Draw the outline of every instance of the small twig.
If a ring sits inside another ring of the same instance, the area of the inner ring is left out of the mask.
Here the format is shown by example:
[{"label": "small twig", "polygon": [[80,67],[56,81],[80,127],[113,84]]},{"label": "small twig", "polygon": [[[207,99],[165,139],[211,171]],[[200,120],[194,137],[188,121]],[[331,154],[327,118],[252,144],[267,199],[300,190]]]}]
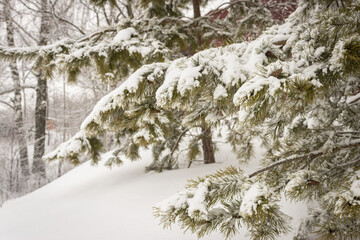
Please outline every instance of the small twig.
[{"label": "small twig", "polygon": [[1,188],[0,187],[0,192],[5,193],[6,194],[8,198],[13,198],[13,197],[12,193],[8,191]]},{"label": "small twig", "polygon": [[[2,95],[13,92],[14,91],[16,90],[13,88],[9,89],[7,89],[0,92],[0,95]],[[36,86],[30,85],[25,85],[20,87],[22,89],[30,88],[31,89],[35,89]]]},{"label": "small twig", "polygon": [[38,40],[34,37],[26,30],[16,21],[14,20],[16,19],[12,19],[13,23],[23,32],[36,43],[37,43]]},{"label": "small twig", "polygon": [[175,144],[175,145],[172,150],[170,154],[170,156],[173,156],[174,153],[177,148],[177,145],[178,147],[180,141],[184,135],[185,133],[189,131],[189,129],[185,129],[179,136]]},{"label": "small twig", "polygon": [[189,161],[188,167],[186,168],[190,168],[191,165],[193,161]]},{"label": "small twig", "polygon": [[[331,169],[324,174],[326,175],[333,171],[334,170],[342,168],[346,168],[357,164],[360,163],[360,158],[357,159],[348,163],[337,166]],[[330,177],[332,177],[331,175]]]},{"label": "small twig", "polygon": [[[279,161],[269,165],[269,166],[263,168],[254,172],[249,175],[249,179],[264,172],[267,171],[271,170],[281,165],[282,165],[293,162],[308,159],[310,161],[322,155],[326,152],[319,150],[318,151],[314,151],[306,154],[298,155],[294,155],[284,159],[284,160]],[[358,139],[347,145],[339,146],[333,150],[333,152],[342,150],[342,149],[360,146],[360,139],[359,141]]]},{"label": "small twig", "polygon": [[115,2],[115,6],[119,11],[121,15],[125,18],[126,18],[125,14],[123,12],[117,3],[118,2]]},{"label": "small twig", "polygon": [[1,103],[5,105],[13,110],[14,108],[12,105],[4,101],[0,100],[0,104]]}]

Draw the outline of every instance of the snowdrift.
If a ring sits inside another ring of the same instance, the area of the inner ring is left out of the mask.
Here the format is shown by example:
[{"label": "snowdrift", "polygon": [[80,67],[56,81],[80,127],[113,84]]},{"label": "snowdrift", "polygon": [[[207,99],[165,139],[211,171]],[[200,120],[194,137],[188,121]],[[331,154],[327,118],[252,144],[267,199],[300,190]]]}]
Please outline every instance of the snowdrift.
[{"label": "snowdrift", "polygon": [[[158,173],[145,173],[144,169],[151,161],[151,152],[142,152],[143,160],[135,162],[127,162],[121,166],[110,169],[104,166],[101,161],[98,166],[92,166],[87,162],[69,172],[60,178],[38,190],[21,198],[6,202],[0,210],[0,239],[5,240],[113,240],[117,239],[134,240],[156,239],[161,240],[178,240],[197,239],[197,237],[188,232],[184,234],[182,230],[176,228],[163,230],[158,221],[152,214],[152,207],[158,203],[179,191],[183,190],[186,180],[209,173],[232,164],[238,164],[234,156],[230,153],[230,149],[223,146],[217,154],[218,163],[209,165],[193,165],[189,168],[185,168],[185,163],[180,169]],[[303,207],[297,207],[291,206],[286,213],[297,212],[306,213]],[[204,240],[217,240],[224,238],[220,235],[213,234],[204,238]],[[249,172],[253,170],[258,166],[255,164],[244,165]],[[240,239],[246,239],[243,233]]]}]

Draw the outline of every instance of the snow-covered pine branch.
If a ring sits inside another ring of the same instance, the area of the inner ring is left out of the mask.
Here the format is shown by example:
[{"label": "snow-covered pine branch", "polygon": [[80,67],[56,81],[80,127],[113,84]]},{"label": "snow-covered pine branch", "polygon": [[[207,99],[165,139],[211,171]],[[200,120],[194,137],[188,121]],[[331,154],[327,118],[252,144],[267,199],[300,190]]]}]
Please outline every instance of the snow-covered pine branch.
[{"label": "snow-covered pine branch", "polygon": [[58,159],[59,160],[66,160],[76,165],[81,163],[81,154],[84,153],[93,160],[93,163],[97,163],[100,158],[99,152],[102,146],[101,142],[95,138],[87,137],[85,132],[80,131],[67,141],[59,145],[56,149],[49,153],[44,156],[43,159],[50,161]]},{"label": "snow-covered pine branch", "polygon": [[253,234],[254,238],[258,237],[263,238],[274,238],[280,233],[284,233],[288,231],[287,217],[279,210],[278,199],[266,186],[250,181],[241,170],[234,167],[225,169],[198,179],[189,181],[187,186],[187,190],[165,200],[157,205],[154,209],[154,215],[160,218],[161,223],[166,227],[170,227],[174,223],[179,222],[182,228],[191,231],[201,237],[213,231],[218,230],[227,238],[234,236],[240,226],[245,226],[249,228]]},{"label": "snow-covered pine branch", "polygon": [[[15,59],[35,61],[33,65],[34,70],[46,77],[51,77],[56,69],[66,73],[69,81],[74,81],[80,72],[87,67],[94,65],[101,79],[117,81],[126,76],[141,65],[166,59],[174,59],[183,55],[191,55],[199,49],[227,44],[238,40],[243,37],[257,36],[265,26],[271,26],[275,20],[270,11],[275,8],[274,13],[281,16],[278,4],[268,1],[264,7],[263,2],[255,1],[235,1],[222,8],[195,19],[182,17],[181,9],[187,8],[189,1],[172,1],[170,13],[168,3],[161,1],[142,1],[140,5],[146,11],[144,15],[130,22],[126,20],[114,26],[99,30],[78,39],[65,39],[47,46],[9,49],[0,46],[0,59],[6,60]],[[103,5],[108,3],[113,6],[117,6],[111,1],[95,1],[95,5]],[[195,34],[200,31],[204,33],[199,42]],[[295,8],[292,0],[286,7]],[[225,16],[218,19],[220,9]],[[153,8],[157,8],[157,12],[151,12]],[[201,3],[206,6],[207,1]],[[242,16],[245,11],[247,16]]]},{"label": "snow-covered pine branch", "polygon": [[22,48],[12,48],[0,47],[0,58],[4,60],[17,59],[28,61],[33,60],[33,70],[43,73],[42,76],[53,76],[55,70],[66,73],[69,81],[74,81],[79,73],[86,67],[95,66],[98,74],[106,80],[119,81],[120,76],[127,76],[131,69],[135,69],[142,63],[158,61],[163,61],[168,50],[157,40],[143,35],[139,35],[135,29],[131,27],[121,29],[121,24],[117,28],[109,29],[91,34],[87,37],[83,37],[77,40],[64,39],[47,46],[28,47]]},{"label": "snow-covered pine branch", "polygon": [[[240,108],[238,122],[234,124],[236,133],[246,139],[260,137],[268,153],[264,161],[264,168],[250,175],[255,181],[250,189],[260,184],[265,186],[264,195],[274,193],[279,197],[283,192],[288,197],[297,201],[313,199],[319,202],[321,207],[321,217],[313,217],[312,226],[306,225],[304,235],[316,232],[327,239],[334,239],[359,236],[359,187],[360,151],[358,147],[359,140],[357,132],[360,128],[358,118],[360,114],[360,103],[346,100],[359,92],[360,71],[356,65],[360,63],[359,40],[359,1],[343,1],[343,5],[338,5],[332,1],[301,1],[298,10],[290,17],[285,25],[272,27],[256,40],[247,45],[258,45],[250,54],[249,63],[253,57],[263,61],[257,61],[242,81],[232,99],[234,104]],[[185,229],[191,229],[200,235],[217,230],[223,231],[227,237],[229,233],[222,230],[233,212],[226,207],[236,205],[236,212],[243,226],[248,227],[253,238],[275,239],[281,231],[275,231],[273,236],[266,235],[280,225],[272,225],[269,221],[274,218],[270,215],[261,220],[261,226],[270,228],[257,228],[257,222],[246,223],[246,213],[240,209],[246,199],[250,199],[252,190],[242,195],[243,185],[231,191],[237,192],[229,204],[226,197],[222,198],[220,209],[215,214],[210,204],[215,198],[206,194],[212,192],[213,188],[198,184],[185,195],[180,193],[172,198],[176,200],[166,202],[155,210],[155,215],[160,217],[165,227],[176,222]],[[171,103],[173,92],[183,94],[199,87],[200,81],[191,85],[183,91],[177,85],[179,81],[173,81],[173,85],[168,84],[170,91],[162,91],[166,97],[164,103]],[[193,214],[191,203],[198,196],[202,196],[202,208],[205,213],[201,219]],[[258,220],[262,215],[261,210],[252,216]],[[205,178],[204,182],[212,180],[219,184],[219,179]],[[279,212],[280,221],[285,221],[284,216]],[[241,227],[236,223],[233,231]],[[182,106],[180,100],[177,107]],[[180,203],[176,199],[182,199]]]}]

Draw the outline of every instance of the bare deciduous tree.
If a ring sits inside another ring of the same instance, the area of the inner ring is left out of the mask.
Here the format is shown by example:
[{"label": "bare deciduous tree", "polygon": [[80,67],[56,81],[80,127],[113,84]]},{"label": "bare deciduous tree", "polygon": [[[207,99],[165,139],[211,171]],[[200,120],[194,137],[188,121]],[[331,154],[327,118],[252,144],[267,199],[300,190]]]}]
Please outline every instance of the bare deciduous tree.
[{"label": "bare deciduous tree", "polygon": [[[28,179],[30,175],[28,156],[27,145],[24,128],[23,117],[22,103],[21,88],[20,81],[19,72],[17,68],[16,61],[12,61],[9,65],[11,74],[13,80],[14,88],[14,101],[15,127],[15,136],[17,140],[19,145],[20,167],[22,175],[25,179]],[[7,42],[9,47],[15,47],[14,34],[14,29],[13,22],[10,11],[11,6],[9,0],[4,0],[3,8],[3,12],[6,24],[7,38]]]}]

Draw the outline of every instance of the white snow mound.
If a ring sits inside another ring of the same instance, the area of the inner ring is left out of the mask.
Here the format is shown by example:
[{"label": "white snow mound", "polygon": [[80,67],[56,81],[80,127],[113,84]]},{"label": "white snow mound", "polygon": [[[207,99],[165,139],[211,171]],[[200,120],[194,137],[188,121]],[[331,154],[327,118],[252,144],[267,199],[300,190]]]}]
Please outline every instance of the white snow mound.
[{"label": "white snow mound", "polygon": [[[222,146],[216,156],[218,163],[207,165],[192,165],[191,168],[186,168],[186,164],[181,165],[181,169],[157,173],[153,172],[145,173],[144,168],[151,163],[151,152],[142,152],[143,160],[134,162],[127,161],[121,166],[110,169],[104,166],[102,161],[98,166],[92,166],[87,162],[69,172],[63,176],[38,190],[21,198],[6,202],[0,209],[0,240],[9,240],[115,240],[119,239],[134,240],[154,239],[161,240],[196,240],[197,236],[188,232],[184,234],[176,225],[171,229],[164,230],[152,213],[152,208],[162,201],[183,190],[187,180],[201,176],[232,164],[238,164],[228,146]],[[201,239],[205,240],[214,240],[225,239],[219,234],[213,234]],[[256,164],[249,164],[246,172],[253,171]],[[302,206],[296,212],[306,212]],[[244,239],[245,233],[243,232],[239,235]],[[291,205],[293,211],[295,206]],[[287,209],[291,209],[288,205]]]}]

